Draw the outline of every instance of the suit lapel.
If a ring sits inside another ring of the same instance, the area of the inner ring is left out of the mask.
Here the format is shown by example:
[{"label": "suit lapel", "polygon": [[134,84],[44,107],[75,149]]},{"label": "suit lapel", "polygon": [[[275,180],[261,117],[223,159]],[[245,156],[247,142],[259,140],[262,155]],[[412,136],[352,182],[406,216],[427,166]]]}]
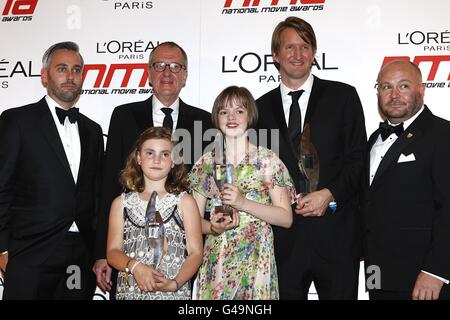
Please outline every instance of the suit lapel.
[{"label": "suit lapel", "polygon": [[38,106],[40,115],[40,122],[44,135],[60,161],[62,165],[70,176],[72,181],[73,181],[72,173],[63,147],[62,142],[55,124],[52,115],[46,102],[44,98],[39,102]]},{"label": "suit lapel", "polygon": [[[431,118],[428,116],[432,114],[426,106],[422,112],[410,125],[398,138],[395,142],[389,149],[381,161],[374,178],[372,184],[373,185],[377,182],[379,178],[383,175],[390,166],[395,165],[400,155],[405,148],[419,139],[423,134],[424,127]],[[377,135],[375,138],[379,136]]]},{"label": "suit lapel", "polygon": [[193,122],[191,119],[191,115],[187,112],[185,103],[180,99],[179,100],[179,112],[177,122],[176,129],[188,129],[191,133],[190,126],[191,128]]},{"label": "suit lapel", "polygon": [[133,114],[136,122],[139,129],[139,132],[143,132],[146,129],[154,126],[153,122],[152,109],[152,99],[153,95],[151,97],[141,103],[137,108],[133,110]]},{"label": "suit lapel", "polygon": [[280,134],[282,135],[289,140],[286,120],[283,108],[281,93],[280,87],[278,87],[274,92],[274,93],[271,97],[271,102],[270,104],[272,109],[272,113],[277,124],[277,126],[280,130]]},{"label": "suit lapel", "polygon": [[310,123],[313,116],[318,106],[320,98],[322,94],[323,86],[324,88],[323,83],[321,79],[320,79],[313,75],[314,79],[310,97],[308,103],[307,109],[304,121],[303,120],[304,126],[306,123]]},{"label": "suit lapel", "polygon": [[377,129],[370,137],[368,141],[368,150],[370,151],[375,143],[378,137],[380,129]]},{"label": "suit lapel", "polygon": [[298,159],[298,155],[289,136],[285,115],[283,107],[280,87],[278,87],[271,96],[270,106],[276,123],[276,127],[280,129],[280,140],[284,138],[284,140],[288,146],[288,149],[291,153],[291,158]]},{"label": "suit lapel", "polygon": [[370,181],[370,154],[371,150],[377,139],[379,134],[379,129],[376,130],[376,131],[372,133],[372,134],[369,138],[367,145],[366,159],[365,163],[364,180],[364,185],[367,186]]},{"label": "suit lapel", "polygon": [[399,157],[403,149],[406,147],[417,138],[416,133],[413,138],[407,139],[405,133],[405,132],[398,137],[398,138],[386,153],[379,165],[372,183],[373,186],[376,182],[385,172],[390,166],[395,165],[396,161]]},{"label": "suit lapel", "polygon": [[79,183],[80,179],[83,175],[83,171],[86,167],[86,165],[89,155],[89,149],[91,141],[90,140],[90,136],[89,131],[87,127],[86,120],[80,115],[79,119],[77,122],[79,131],[81,150],[80,164],[78,172],[77,183]]}]

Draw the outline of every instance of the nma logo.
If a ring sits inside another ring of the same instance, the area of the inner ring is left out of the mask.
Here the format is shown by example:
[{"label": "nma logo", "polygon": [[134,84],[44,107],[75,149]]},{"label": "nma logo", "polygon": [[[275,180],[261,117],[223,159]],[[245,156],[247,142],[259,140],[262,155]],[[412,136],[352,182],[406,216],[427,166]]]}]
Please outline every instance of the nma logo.
[{"label": "nma logo", "polygon": [[450,81],[450,72],[446,73],[450,70],[450,55],[423,55],[421,56],[416,56],[412,57],[408,56],[386,56],[383,61],[382,66],[391,61],[396,60],[405,60],[410,61],[419,66],[423,63],[430,66],[429,74],[423,74],[426,75],[426,81],[435,81],[435,79],[439,69],[442,69],[440,74],[448,78],[445,79]]},{"label": "nma logo", "polygon": [[283,12],[308,11],[320,11],[324,9],[324,5],[325,0],[271,0],[269,3],[269,0],[226,0],[223,8],[222,9],[222,14],[230,15],[231,14],[248,14],[271,13]]},{"label": "nma logo", "polygon": [[[410,61],[419,67],[422,71],[425,80],[424,84],[426,88],[446,88],[446,89],[450,88],[450,55],[422,55],[420,56],[386,56],[383,61],[382,66],[391,61],[396,60],[403,60]],[[428,70],[425,68],[429,68]]]},{"label": "nma logo", "polygon": [[[145,88],[148,80],[148,63],[126,63],[124,64],[89,64],[85,65],[83,72],[84,89],[82,90],[82,94],[98,95],[111,94],[147,94],[152,92],[152,88]],[[95,79],[93,86],[89,83]],[[139,80],[139,84],[136,86],[136,80]],[[120,83],[120,87],[116,86]],[[130,79],[132,80],[130,85]]]},{"label": "nma logo", "polygon": [[[251,5],[252,7],[256,7],[260,6],[260,4],[261,0],[243,0],[238,1],[234,0],[226,0],[224,6],[224,8],[230,8],[234,2],[234,6],[240,6],[237,4],[241,3],[243,4],[239,7],[248,7]],[[291,5],[308,5],[321,4],[325,3],[325,0],[292,0],[286,1],[288,0],[281,0],[282,4],[285,5],[288,1],[290,6]],[[270,6],[278,6],[280,1],[278,0],[271,0],[270,2]],[[263,1],[264,3],[269,1]]]}]

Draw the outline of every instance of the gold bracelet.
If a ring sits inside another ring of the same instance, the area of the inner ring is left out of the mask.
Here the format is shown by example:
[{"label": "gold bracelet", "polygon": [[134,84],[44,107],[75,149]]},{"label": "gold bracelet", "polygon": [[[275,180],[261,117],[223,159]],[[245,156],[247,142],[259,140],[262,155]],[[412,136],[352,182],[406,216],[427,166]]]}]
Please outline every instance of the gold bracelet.
[{"label": "gold bracelet", "polygon": [[129,288],[130,287],[129,280],[129,276],[128,278],[129,273],[131,273],[130,269],[128,267],[129,263],[132,261],[132,257],[131,259],[130,257],[126,264],[125,268],[125,272],[124,274],[126,286]]},{"label": "gold bracelet", "polygon": [[129,266],[130,262],[134,259],[130,258],[129,259],[126,264],[125,268],[125,272],[128,274],[129,273],[131,273]]}]

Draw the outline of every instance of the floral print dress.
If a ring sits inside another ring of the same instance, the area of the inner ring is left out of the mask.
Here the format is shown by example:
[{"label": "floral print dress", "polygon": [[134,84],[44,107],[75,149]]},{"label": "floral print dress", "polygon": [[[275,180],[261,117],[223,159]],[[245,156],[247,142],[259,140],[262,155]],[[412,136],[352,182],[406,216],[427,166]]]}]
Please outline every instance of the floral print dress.
[{"label": "floral print dress", "polygon": [[[279,298],[277,273],[274,252],[272,228],[270,224],[245,212],[240,211],[240,223],[238,227],[227,231],[217,236],[207,234],[205,242],[203,261],[198,273],[194,290],[194,299],[207,300],[216,300],[247,299],[258,300]],[[275,185],[288,188],[291,203],[295,202],[295,190],[292,181],[284,164],[270,149],[259,147],[248,152],[243,160],[236,166],[233,184],[237,186],[245,197],[254,201],[268,205],[272,204],[268,190]],[[190,174],[191,189],[211,200],[211,216],[215,215],[214,206],[220,205],[219,191],[212,177],[213,172],[214,160],[211,153],[207,153],[195,164]]]}]

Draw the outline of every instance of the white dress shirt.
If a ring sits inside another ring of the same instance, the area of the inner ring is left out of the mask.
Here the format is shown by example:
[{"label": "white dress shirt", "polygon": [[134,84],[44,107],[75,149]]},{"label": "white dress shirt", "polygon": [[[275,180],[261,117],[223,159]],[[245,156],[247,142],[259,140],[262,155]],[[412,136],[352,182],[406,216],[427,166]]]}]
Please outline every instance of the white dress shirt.
[{"label": "white dress shirt", "polygon": [[[63,108],[55,101],[47,95],[45,98],[49,107],[51,113],[57,129],[59,134],[60,139],[64,149],[70,168],[74,181],[76,184],[78,175],[81,157],[81,145],[78,126],[78,122],[72,123],[69,120],[66,116],[64,124],[61,124],[57,115],[55,108]],[[69,230],[73,232],[78,232],[78,229],[74,221]]]},{"label": "white dress shirt", "polygon": [[300,107],[302,125],[301,123],[301,130],[303,130],[303,126],[307,109],[308,104],[313,84],[314,78],[311,73],[304,84],[298,88],[292,88],[294,89],[288,88],[282,81],[280,84],[280,88],[282,100],[283,108],[286,122],[287,126],[289,122],[290,107],[292,103],[292,96],[289,95],[289,92],[293,91],[304,90],[303,94],[300,97],[298,102]]},{"label": "white dress shirt", "polygon": [[153,125],[156,127],[162,127],[165,115],[161,110],[161,108],[165,108],[165,107],[173,109],[173,111],[171,115],[173,122],[173,131],[176,129],[179,112],[179,98],[177,98],[175,102],[171,105],[167,107],[158,100],[155,95],[153,95],[152,100],[152,107]]},{"label": "white dress shirt", "polygon": [[[384,141],[382,141],[380,133],[375,143],[370,151],[370,169],[369,184],[371,185],[372,183],[378,168],[382,160],[389,149],[394,143],[398,139],[397,134],[393,133]],[[405,131],[411,124],[424,110],[424,106],[422,106],[420,110],[412,117],[403,123],[404,129]],[[440,277],[423,270],[421,271],[442,281],[447,284],[449,283],[449,280]],[[394,125],[389,122],[390,125]]]},{"label": "white dress shirt", "polygon": [[[394,143],[398,137],[394,132],[384,141],[381,139],[381,135],[379,134],[376,141],[372,147],[370,151],[370,166],[369,185],[371,185],[376,173],[379,166],[382,160],[389,149]],[[404,122],[403,125],[405,132],[409,125],[423,112],[424,108],[423,105],[420,110],[412,117]],[[394,124],[392,124],[388,121],[389,125],[397,126]]]}]

